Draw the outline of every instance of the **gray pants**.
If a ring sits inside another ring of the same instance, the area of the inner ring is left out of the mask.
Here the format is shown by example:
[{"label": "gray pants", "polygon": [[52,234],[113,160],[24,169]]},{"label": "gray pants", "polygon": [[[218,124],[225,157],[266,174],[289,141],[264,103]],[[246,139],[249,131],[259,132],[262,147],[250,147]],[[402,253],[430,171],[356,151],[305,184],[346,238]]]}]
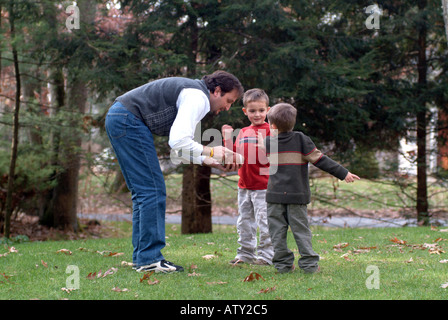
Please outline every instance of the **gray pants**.
[{"label": "gray pants", "polygon": [[274,252],[273,263],[277,270],[281,273],[290,271],[294,264],[294,253],[287,248],[287,236],[288,226],[290,226],[301,256],[298,261],[298,265],[303,271],[311,273],[317,271],[318,267],[319,255],[313,251],[311,242],[312,234],[308,224],[307,209],[307,205],[281,204],[267,203],[269,230],[274,248]]},{"label": "gray pants", "polygon": [[[238,243],[240,246],[237,250],[236,258],[246,262],[250,263],[257,259],[262,259],[271,264],[274,252],[269,232],[267,217],[266,194],[266,190],[251,190],[239,188],[238,191],[238,202],[239,216],[237,222],[237,231],[239,235]],[[258,247],[257,245],[257,227],[259,230],[259,236]]]}]

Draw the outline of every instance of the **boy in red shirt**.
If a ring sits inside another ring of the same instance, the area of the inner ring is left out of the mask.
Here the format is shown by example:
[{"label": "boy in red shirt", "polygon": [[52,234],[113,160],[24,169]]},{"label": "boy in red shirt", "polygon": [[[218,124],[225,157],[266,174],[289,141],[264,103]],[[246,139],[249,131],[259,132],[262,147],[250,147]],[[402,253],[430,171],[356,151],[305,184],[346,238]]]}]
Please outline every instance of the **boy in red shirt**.
[{"label": "boy in red shirt", "polygon": [[[233,145],[233,128],[226,124],[222,128],[224,140],[224,146],[244,156],[244,163],[238,171],[239,176],[238,189],[238,203],[239,215],[237,223],[237,229],[239,236],[238,242],[240,246],[237,251],[236,258],[229,262],[233,264],[244,263],[251,263],[259,265],[271,265],[274,252],[269,233],[267,218],[266,192],[269,175],[269,165],[268,160],[264,152],[258,150],[257,143],[257,137],[260,132],[263,138],[270,135],[269,124],[265,122],[267,113],[269,109],[269,99],[266,93],[260,89],[250,89],[243,95],[243,111],[250,121],[251,125],[242,129],[238,133],[235,143]],[[259,230],[259,242],[257,247],[257,226]]]}]

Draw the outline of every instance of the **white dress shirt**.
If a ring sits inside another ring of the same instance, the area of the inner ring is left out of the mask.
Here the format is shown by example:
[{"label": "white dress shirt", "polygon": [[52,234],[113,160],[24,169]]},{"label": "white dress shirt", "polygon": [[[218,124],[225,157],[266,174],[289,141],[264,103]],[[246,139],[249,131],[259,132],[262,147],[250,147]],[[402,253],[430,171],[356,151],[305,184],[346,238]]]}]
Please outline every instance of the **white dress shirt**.
[{"label": "white dress shirt", "polygon": [[[180,157],[182,162],[200,164],[202,163],[205,158],[206,157],[201,155],[203,151],[203,145],[195,140],[195,131],[198,124],[207,114],[210,110],[210,105],[209,98],[201,90],[192,88],[187,88],[182,90],[178,97],[177,104],[178,112],[175,120],[171,128],[169,136],[169,145],[176,154]],[[199,129],[196,139],[200,141],[201,138]]]}]

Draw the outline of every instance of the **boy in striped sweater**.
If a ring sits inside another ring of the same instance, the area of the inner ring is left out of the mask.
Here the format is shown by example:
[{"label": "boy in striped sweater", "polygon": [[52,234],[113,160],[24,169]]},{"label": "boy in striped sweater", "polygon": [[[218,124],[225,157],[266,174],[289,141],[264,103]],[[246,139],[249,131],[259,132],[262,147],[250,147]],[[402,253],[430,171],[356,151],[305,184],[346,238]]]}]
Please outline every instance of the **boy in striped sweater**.
[{"label": "boy in striped sweater", "polygon": [[[297,110],[291,104],[281,103],[272,107],[267,115],[271,131],[271,137],[267,137],[265,146],[270,165],[270,172],[266,195],[269,230],[274,248],[273,264],[280,273],[294,271],[294,254],[288,248],[286,243],[288,226],[291,228],[301,256],[297,264],[305,273],[313,273],[321,269],[318,265],[319,255],[313,251],[311,240],[312,234],[308,226],[307,205],[310,201],[311,197],[308,172],[308,163],[311,163],[320,169],[329,173],[336,177],[349,183],[360,179],[357,175],[353,174],[318,150],[310,138],[301,132],[292,131],[296,121]],[[261,144],[262,137],[258,136]]]}]

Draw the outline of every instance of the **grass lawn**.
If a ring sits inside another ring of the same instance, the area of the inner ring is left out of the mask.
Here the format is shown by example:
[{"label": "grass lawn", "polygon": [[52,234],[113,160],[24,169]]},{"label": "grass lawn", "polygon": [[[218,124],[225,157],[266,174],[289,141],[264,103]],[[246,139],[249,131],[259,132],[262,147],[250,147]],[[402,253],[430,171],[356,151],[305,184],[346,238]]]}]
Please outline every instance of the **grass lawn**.
[{"label": "grass lawn", "polygon": [[[288,274],[277,274],[274,267],[246,265],[234,267],[227,262],[235,257],[237,246],[237,235],[234,226],[214,226],[214,234],[181,235],[179,225],[166,225],[167,246],[163,252],[166,258],[184,267],[186,272],[175,274],[153,274],[148,277],[134,271],[122,262],[131,262],[132,248],[129,234],[116,238],[67,241],[29,242],[0,244],[0,300],[27,300],[31,299],[50,300],[68,299],[73,300],[281,300],[379,300],[445,300],[448,296],[448,288],[444,288],[448,282],[448,234],[444,228],[416,227],[381,229],[337,229],[313,228],[313,247],[321,257],[321,272],[314,274],[305,274],[298,269]],[[288,235],[289,246],[298,257],[297,248],[291,234]],[[252,272],[259,274],[262,278],[244,281]],[[79,274],[79,286],[74,280]],[[121,228],[122,223],[115,223],[117,228]]]}]

